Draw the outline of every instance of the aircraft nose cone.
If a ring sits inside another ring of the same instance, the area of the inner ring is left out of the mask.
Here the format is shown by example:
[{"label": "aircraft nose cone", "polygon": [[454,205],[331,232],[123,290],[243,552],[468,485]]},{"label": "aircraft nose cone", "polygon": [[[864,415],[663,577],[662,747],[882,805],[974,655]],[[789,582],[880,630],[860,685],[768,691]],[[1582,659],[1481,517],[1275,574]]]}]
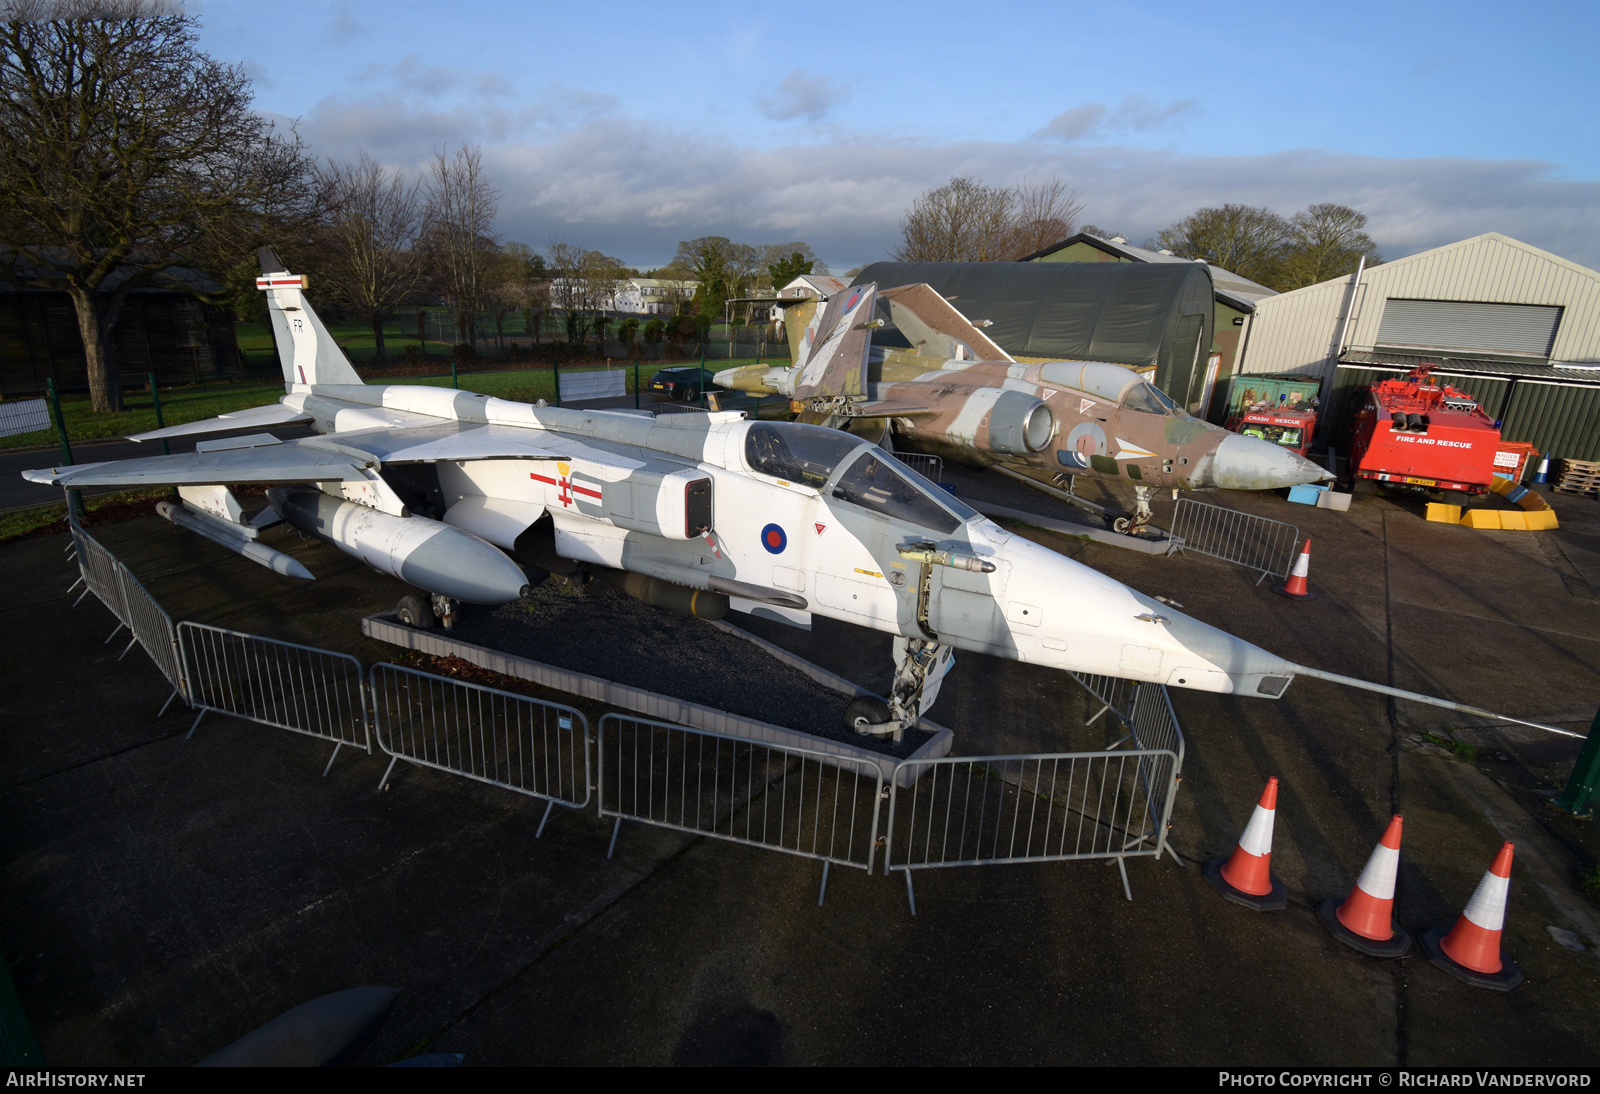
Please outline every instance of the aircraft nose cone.
[{"label": "aircraft nose cone", "polygon": [[1333,474],[1288,449],[1258,438],[1231,435],[1224,439],[1214,453],[1210,477],[1214,486],[1224,489],[1249,490],[1278,489],[1335,478]]}]

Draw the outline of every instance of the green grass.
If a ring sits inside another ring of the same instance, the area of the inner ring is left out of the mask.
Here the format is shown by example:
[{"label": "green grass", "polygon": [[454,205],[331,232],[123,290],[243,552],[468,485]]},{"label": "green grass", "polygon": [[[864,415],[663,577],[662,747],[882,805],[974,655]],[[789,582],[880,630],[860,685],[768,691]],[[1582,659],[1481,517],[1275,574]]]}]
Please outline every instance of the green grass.
[{"label": "green grass", "polygon": [[[1442,737],[1429,733],[1423,733],[1423,739],[1428,742],[1444,749],[1458,758],[1470,763],[1476,761],[1480,750],[1478,746],[1463,742],[1459,742],[1449,737]],[[1447,733],[1454,727],[1444,727]]]},{"label": "green grass", "polygon": [[1600,901],[1600,865],[1592,865],[1581,874],[1580,881],[1582,891],[1593,900]]},{"label": "green grass", "polygon": [[[284,394],[281,382],[200,385],[161,390],[160,397],[165,425],[172,426],[205,419],[225,413],[273,403]],[[66,396],[60,401],[71,443],[112,439],[157,428],[154,405],[148,390],[124,392],[126,410],[116,413],[96,413],[87,396]],[[461,388],[504,399],[520,401],[554,400],[554,374],[548,367],[460,373]],[[56,444],[54,429],[0,438],[0,450]],[[444,376],[408,377],[375,382],[450,387],[447,362],[440,362]],[[649,362],[640,365],[640,382],[647,383],[657,370],[696,362]],[[707,367],[717,369],[758,363],[752,359],[708,360]],[[632,365],[619,362],[616,367],[627,370],[629,391],[632,392]],[[576,368],[563,371],[590,371]]]},{"label": "green grass", "polygon": [[[224,413],[275,402],[283,393],[283,383],[253,383],[202,385],[164,390],[160,394],[165,424],[170,426],[212,417]],[[154,405],[149,392],[125,391],[124,399],[127,409],[121,412],[100,413],[93,410],[87,395],[63,397],[60,402],[69,438],[72,442],[111,439],[157,428]],[[57,439],[53,429],[0,438],[0,449],[53,444]]]},{"label": "green grass", "polygon": [[[65,531],[66,505],[64,501],[0,515],[0,543],[26,537],[43,529],[54,532]],[[115,519],[121,519],[115,511],[126,509],[141,509],[171,496],[171,491],[164,487],[95,495],[84,499],[85,523],[94,523],[97,516],[111,516]]]}]

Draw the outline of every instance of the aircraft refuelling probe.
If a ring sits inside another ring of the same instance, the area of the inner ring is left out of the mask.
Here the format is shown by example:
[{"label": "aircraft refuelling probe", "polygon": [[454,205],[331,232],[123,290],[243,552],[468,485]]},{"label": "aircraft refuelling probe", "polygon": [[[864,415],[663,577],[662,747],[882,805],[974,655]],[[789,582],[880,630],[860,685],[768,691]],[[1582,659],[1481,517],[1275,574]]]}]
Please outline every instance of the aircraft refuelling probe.
[{"label": "aircraft refuelling probe", "polygon": [[[814,613],[894,634],[896,671],[888,703],[857,701],[848,717],[859,732],[899,734],[931,705],[956,648],[1068,670],[1215,692],[1278,698],[1302,674],[1465,712],[1516,719],[1296,665],[996,525],[859,436],[817,425],[746,420],[741,412],[669,415],[551,408],[432,386],[364,386],[303,296],[303,282],[263,248],[260,288],[267,292],[288,391],[278,404],[135,436],[145,440],[310,422],[318,437],[284,441],[266,433],[202,442],[195,452],[25,472],[27,479],[66,487],[176,485],[185,504],[167,504],[162,515],[279,572],[309,579],[304,566],[257,542],[257,530],[281,519],[434,596],[434,611],[449,618],[456,602],[504,604],[553,571],[580,583],[597,579],[660,605],[711,618],[730,608],[808,627]],[[230,484],[269,484],[269,507],[247,522]]]}]

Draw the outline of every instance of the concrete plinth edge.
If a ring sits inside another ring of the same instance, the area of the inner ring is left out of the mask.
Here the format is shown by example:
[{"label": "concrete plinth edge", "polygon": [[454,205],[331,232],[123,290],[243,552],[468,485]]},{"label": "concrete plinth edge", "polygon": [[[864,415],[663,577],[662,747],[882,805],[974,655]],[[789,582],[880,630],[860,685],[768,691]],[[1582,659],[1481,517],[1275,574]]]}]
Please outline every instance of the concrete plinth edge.
[{"label": "concrete plinth edge", "polygon": [[1152,527],[1153,536],[1147,537],[1121,534],[984,502],[968,502],[985,515],[1023,522],[1039,528],[1061,534],[1086,537],[1098,543],[1152,555],[1163,555],[1173,548],[1174,542],[1165,532]]},{"label": "concrete plinth edge", "polygon": [[[880,769],[887,783],[894,775],[897,758],[686,701],[456,640],[443,632],[417,630],[400,623],[390,612],[363,617],[362,633],[373,639],[430,655],[458,657],[487,670],[632,711],[649,718],[775,745],[803,748],[872,763]],[[934,735],[908,759],[935,759],[949,754],[954,743],[952,730],[924,720],[918,726]],[[817,666],[812,666],[818,674],[833,676]]]}]

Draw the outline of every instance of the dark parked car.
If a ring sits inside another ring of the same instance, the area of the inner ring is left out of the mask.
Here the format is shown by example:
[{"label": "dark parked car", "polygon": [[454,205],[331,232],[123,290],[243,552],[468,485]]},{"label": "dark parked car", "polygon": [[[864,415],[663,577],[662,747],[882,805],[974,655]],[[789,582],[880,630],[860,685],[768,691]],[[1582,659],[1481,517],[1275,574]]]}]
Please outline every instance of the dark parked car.
[{"label": "dark parked car", "polygon": [[712,371],[695,366],[679,366],[658,370],[646,385],[648,390],[662,393],[668,398],[695,401],[701,397],[702,392],[714,388]]}]

